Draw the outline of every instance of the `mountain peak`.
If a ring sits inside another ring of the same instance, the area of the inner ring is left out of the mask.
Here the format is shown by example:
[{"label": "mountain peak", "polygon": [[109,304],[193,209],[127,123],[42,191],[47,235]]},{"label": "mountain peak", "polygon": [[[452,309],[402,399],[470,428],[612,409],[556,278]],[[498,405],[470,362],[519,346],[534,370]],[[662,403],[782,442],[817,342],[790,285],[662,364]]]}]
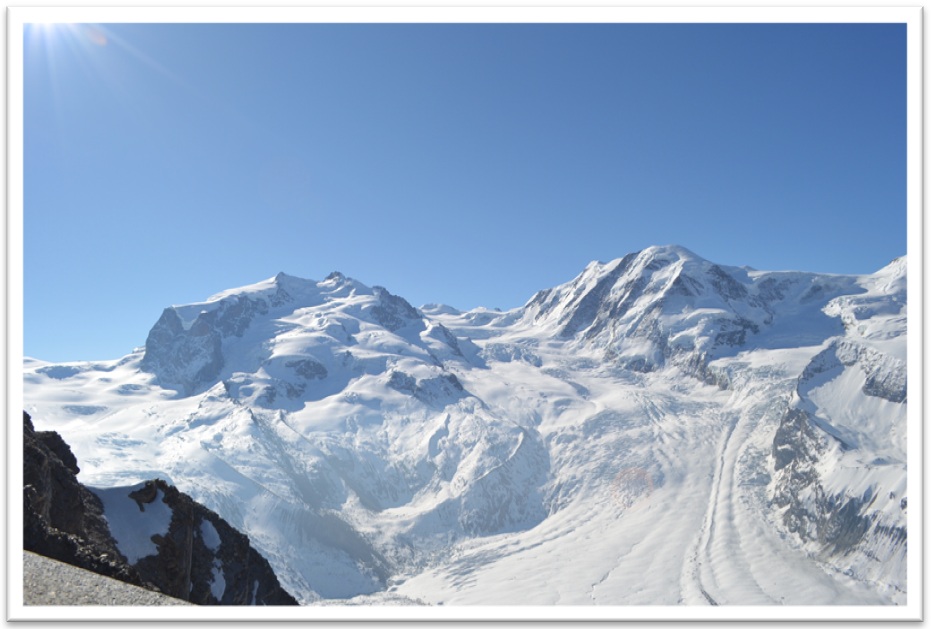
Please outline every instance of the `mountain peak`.
[{"label": "mountain peak", "polygon": [[655,245],[647,247],[638,253],[638,257],[657,259],[680,260],[705,260],[690,250],[680,245],[671,244],[669,245]]},{"label": "mountain peak", "polygon": [[[535,328],[549,328],[557,338],[603,351],[613,362],[638,370],[652,370],[667,364],[704,364],[716,357],[732,354],[756,336],[758,344],[780,346],[787,334],[799,341],[801,332],[790,332],[790,321],[817,321],[816,338],[804,340],[813,344],[842,331],[842,322],[819,311],[833,296],[862,291],[855,276],[830,277],[809,273],[748,272],[747,268],[717,265],[678,245],[652,246],[607,263],[590,263],[580,275],[566,284],[538,293],[524,308],[523,320]],[[874,277],[890,286],[885,293],[903,284],[896,272],[905,264],[895,261]],[[778,317],[781,326],[772,327]]]},{"label": "mountain peak", "polygon": [[874,274],[876,275],[880,275],[896,277],[904,277],[907,272],[907,256],[901,256],[894,259]]}]

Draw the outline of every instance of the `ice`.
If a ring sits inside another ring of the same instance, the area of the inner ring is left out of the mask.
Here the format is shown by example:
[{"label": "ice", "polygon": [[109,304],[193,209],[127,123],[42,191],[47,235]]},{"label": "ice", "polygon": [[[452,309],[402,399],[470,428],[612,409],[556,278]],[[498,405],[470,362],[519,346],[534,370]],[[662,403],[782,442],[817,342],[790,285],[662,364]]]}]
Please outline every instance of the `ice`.
[{"label": "ice", "polygon": [[[808,411],[819,448],[808,464],[819,484],[800,488],[800,505],[816,494],[869,499],[865,512],[877,527],[906,530],[908,489],[906,447],[910,440],[907,399],[898,399],[906,362],[904,258],[870,277],[758,271],[714,265],[682,247],[654,247],[614,261],[590,264],[575,280],[537,294],[525,307],[502,313],[482,308],[466,312],[435,304],[415,310],[394,296],[336,273],[319,282],[283,275],[175,309],[192,326],[203,310],[217,315],[222,363],[216,374],[185,391],[161,386],[158,372],[141,371],[141,354],[104,364],[24,362],[25,400],[38,430],[55,429],[70,443],[81,465],[80,480],[98,487],[121,550],[139,558],[155,551],[149,537],[168,528],[158,500],[143,511],[118,488],[157,476],[167,478],[248,535],[300,602],[407,603],[489,605],[886,605],[907,603],[906,547],[874,531],[840,554],[790,531],[772,500],[782,478],[774,468],[774,441],[787,408]],[[216,551],[216,530],[206,521],[200,531],[207,546]],[[223,575],[216,573],[213,588],[222,595]]]}]

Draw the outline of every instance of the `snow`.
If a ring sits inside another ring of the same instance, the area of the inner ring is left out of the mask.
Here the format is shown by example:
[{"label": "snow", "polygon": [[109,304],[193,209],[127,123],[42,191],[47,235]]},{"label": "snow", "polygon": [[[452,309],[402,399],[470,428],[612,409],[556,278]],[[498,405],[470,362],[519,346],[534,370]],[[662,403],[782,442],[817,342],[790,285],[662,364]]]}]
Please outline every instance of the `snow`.
[{"label": "snow", "polygon": [[204,543],[211,551],[218,551],[221,542],[219,534],[214,526],[210,521],[205,519],[201,524],[201,535]]},{"label": "snow", "polygon": [[[284,275],[217,295],[204,303],[174,307],[188,319],[241,297],[266,300],[268,311],[252,319],[242,335],[223,337],[224,367],[216,379],[186,397],[159,387],[157,375],[140,370],[141,353],[110,363],[56,365],[24,360],[27,407],[38,429],[57,429],[71,445],[82,466],[80,478],[107,497],[107,515],[136,557],[154,550],[134,536],[138,506],[109,488],[156,477],[167,478],[247,534],[301,603],[418,601],[429,604],[654,605],[849,605],[906,603],[905,552],[872,540],[845,557],[827,557],[786,530],[770,500],[774,481],[773,439],[788,406],[805,404],[818,424],[857,445],[853,450],[827,449],[816,464],[825,492],[871,495],[877,520],[895,527],[905,523],[907,404],[864,393],[868,373],[890,383],[906,362],[904,258],[872,276],[835,276],[717,267],[680,247],[654,247],[622,260],[591,264],[576,278],[509,312],[430,305],[392,332],[376,321],[377,291],[336,273],[320,283]],[[800,378],[823,351],[846,346],[859,348],[831,369],[803,383]],[[742,319],[758,327],[740,344],[717,343],[712,335]],[[216,530],[205,520],[200,532],[207,546],[216,551]],[[700,374],[689,361],[701,352],[708,363]],[[163,515],[145,520],[152,529],[167,525]],[[223,576],[215,570],[214,591],[222,596]],[[573,317],[586,325],[563,335]],[[625,368],[639,356],[650,369]],[[673,290],[684,282],[692,298]]]},{"label": "snow", "polygon": [[168,533],[172,515],[171,508],[163,502],[164,495],[159,488],[154,501],[148,504],[140,504],[129,497],[131,493],[143,488],[144,482],[134,486],[109,488],[89,487],[91,491],[101,499],[104,507],[104,515],[120,551],[132,565],[144,557],[157,554],[158,550],[152,537],[156,535],[164,536]]},{"label": "snow", "polygon": [[212,569],[212,573],[211,592],[216,600],[221,601],[225,592],[226,586],[225,578],[223,572],[222,563],[218,557],[214,562]]}]

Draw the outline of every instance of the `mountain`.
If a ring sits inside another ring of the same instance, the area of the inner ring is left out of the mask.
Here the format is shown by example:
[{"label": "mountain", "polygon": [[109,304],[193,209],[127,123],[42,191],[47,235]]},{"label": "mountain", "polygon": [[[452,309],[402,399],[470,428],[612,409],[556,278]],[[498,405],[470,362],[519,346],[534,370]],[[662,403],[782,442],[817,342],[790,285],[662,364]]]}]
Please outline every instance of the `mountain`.
[{"label": "mountain", "polygon": [[283,274],[197,303],[166,308],[151,330],[144,348],[113,362],[50,364],[28,358],[23,362],[27,407],[65,437],[82,459],[84,483],[100,488],[165,478],[248,534],[290,591],[304,604],[334,599],[384,603],[696,604],[903,604],[907,596],[906,260],[902,257],[870,276],[761,271],[713,264],[680,246],[652,247],[607,263],[592,262],[575,280],[536,294],[522,307],[504,312],[479,308],[466,313],[441,304],[415,308],[401,297],[335,273],[318,282]]},{"label": "mountain", "polygon": [[68,444],[56,432],[36,432],[28,413],[24,413],[24,548],[85,569],[201,605],[295,605],[295,599],[282,589],[268,562],[250,546],[248,539],[215,514],[165,482],[157,479],[135,486],[90,490],[75,479],[80,469]]}]

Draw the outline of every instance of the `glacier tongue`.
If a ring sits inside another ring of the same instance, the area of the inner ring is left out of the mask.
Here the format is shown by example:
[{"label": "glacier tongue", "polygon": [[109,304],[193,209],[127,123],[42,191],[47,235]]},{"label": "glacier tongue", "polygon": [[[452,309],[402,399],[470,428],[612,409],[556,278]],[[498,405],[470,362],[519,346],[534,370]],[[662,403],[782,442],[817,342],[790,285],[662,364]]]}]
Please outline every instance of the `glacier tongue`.
[{"label": "glacier tongue", "polygon": [[898,604],[906,602],[906,305],[904,257],[872,276],[831,276],[797,272],[764,272],[712,264],[682,247],[653,247],[607,263],[592,263],[576,279],[536,295],[523,307],[507,312],[428,306],[418,310],[400,297],[336,273],[319,282],[283,275],[200,302],[166,309],[149,334],[144,352],[110,363],[51,365],[27,359],[23,371],[28,411],[64,436],[82,462],[81,481],[100,487],[131,484],[155,476],[166,478],[249,535],[288,589],[303,602],[364,596],[366,601],[416,600],[428,603],[653,604]]}]

